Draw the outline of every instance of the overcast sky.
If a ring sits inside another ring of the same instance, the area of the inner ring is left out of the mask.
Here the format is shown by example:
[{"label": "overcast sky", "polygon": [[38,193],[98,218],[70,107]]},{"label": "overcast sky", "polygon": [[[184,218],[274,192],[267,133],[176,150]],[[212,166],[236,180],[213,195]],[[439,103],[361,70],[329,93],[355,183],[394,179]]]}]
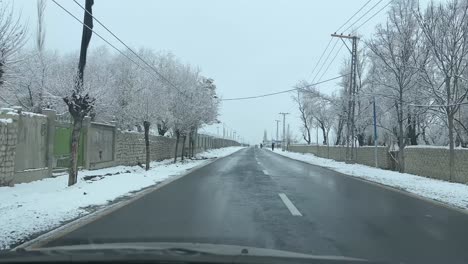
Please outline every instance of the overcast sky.
[{"label": "overcast sky", "polygon": [[[136,48],[147,47],[156,50],[164,50],[171,51],[182,60],[200,67],[204,75],[214,79],[222,98],[242,97],[269,93],[289,89],[302,79],[311,80],[310,74],[319,57],[330,39],[330,35],[368,0],[330,0],[326,1],[298,0],[236,0],[231,1],[209,0],[170,0],[165,1],[147,0],[95,0],[93,14],[129,45]],[[220,120],[243,136],[251,143],[258,143],[262,139],[264,129],[268,131],[269,137],[276,134],[276,126],[275,119],[280,119],[279,112],[289,112],[287,119],[293,133],[299,137],[300,120],[296,105],[291,99],[292,94],[283,94],[260,99],[241,101],[227,101],[222,103]],[[65,52],[75,51],[79,49],[82,26],[70,16],[49,0],[46,12],[46,48]],[[34,32],[36,25],[36,0],[14,0],[15,9],[20,10],[24,19],[29,21],[30,32]],[[350,56],[347,50],[343,47],[335,62],[322,79],[328,79],[339,75],[338,71],[341,61]],[[376,24],[384,19],[384,11],[360,29],[360,34],[369,37]],[[72,0],[57,0],[61,4],[79,17],[83,18],[83,11]],[[321,91],[331,93],[337,89],[337,82],[331,82],[320,86]],[[95,30],[114,43],[119,44],[96,23]],[[94,35],[89,48],[105,45],[106,44]],[[385,5],[386,0],[366,16],[368,17]],[[213,133],[217,133],[216,125],[205,129]],[[378,0],[372,0],[368,7],[375,5]],[[219,130],[222,135],[222,124]],[[83,5],[85,0],[79,0]]]}]

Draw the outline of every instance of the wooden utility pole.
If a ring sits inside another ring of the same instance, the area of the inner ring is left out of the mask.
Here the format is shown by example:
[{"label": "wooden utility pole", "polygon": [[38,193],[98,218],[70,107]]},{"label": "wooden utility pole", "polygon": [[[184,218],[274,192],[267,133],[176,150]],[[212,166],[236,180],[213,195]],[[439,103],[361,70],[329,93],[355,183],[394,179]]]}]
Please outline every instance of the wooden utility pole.
[{"label": "wooden utility pole", "polygon": [[[336,34],[331,34],[332,37],[340,38],[351,53],[351,65],[350,80],[348,92],[348,99],[347,122],[347,136],[346,157],[347,161],[354,161],[355,157],[355,148],[356,150],[355,141],[355,113],[356,91],[357,65],[357,42],[359,38],[355,36],[338,34],[334,33]],[[351,40],[352,44],[351,50],[343,39],[347,39]]]}]

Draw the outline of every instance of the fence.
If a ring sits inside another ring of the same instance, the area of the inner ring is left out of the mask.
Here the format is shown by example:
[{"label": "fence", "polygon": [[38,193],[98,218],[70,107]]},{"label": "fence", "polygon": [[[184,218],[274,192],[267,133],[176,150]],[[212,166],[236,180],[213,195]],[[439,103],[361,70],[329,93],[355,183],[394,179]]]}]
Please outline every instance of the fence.
[{"label": "fence", "polygon": [[[20,107],[4,108],[0,110],[0,185],[9,185],[37,180],[52,176],[53,172],[68,170],[70,156],[70,146],[72,125],[70,116],[64,115],[58,115],[52,110],[44,110],[42,114],[35,114],[21,111]],[[135,165],[146,161],[146,153],[143,133],[123,132],[117,129],[114,123],[108,124],[93,122],[87,116],[84,121],[80,139],[78,159],[79,168],[96,169],[120,165]],[[176,139],[166,137],[150,135],[150,154],[151,160],[160,160],[174,157]],[[194,153],[198,153],[208,149],[240,145],[236,141],[221,139],[199,134],[195,139]],[[181,154],[183,144],[179,143],[178,155]],[[188,139],[185,146],[188,147]]]},{"label": "fence", "polygon": [[[405,172],[412,174],[444,180],[449,180],[449,150],[444,147],[426,147],[421,146],[413,147],[410,146],[405,149]],[[346,146],[328,146],[306,145],[291,145],[288,150],[293,152],[306,153],[311,153],[319,157],[332,159],[339,161],[345,161],[346,155]],[[463,183],[468,183],[468,149],[455,149],[456,155],[453,181]],[[361,164],[371,166],[375,166],[374,151],[374,147],[358,147],[355,151],[355,162]],[[378,168],[395,170],[396,166],[395,160],[390,154],[387,147],[377,147]]]}]

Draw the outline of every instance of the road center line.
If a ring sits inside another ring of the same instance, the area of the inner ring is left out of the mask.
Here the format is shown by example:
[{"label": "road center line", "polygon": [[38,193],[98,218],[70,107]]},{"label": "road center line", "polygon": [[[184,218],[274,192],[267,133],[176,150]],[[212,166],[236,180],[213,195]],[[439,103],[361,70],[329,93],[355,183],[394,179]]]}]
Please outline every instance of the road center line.
[{"label": "road center line", "polygon": [[263,169],[263,173],[266,175],[269,175],[268,171],[264,170]]},{"label": "road center line", "polygon": [[302,216],[302,215],[299,211],[289,199],[284,193],[279,193],[279,195],[281,199],[286,206],[289,210],[293,216]]}]

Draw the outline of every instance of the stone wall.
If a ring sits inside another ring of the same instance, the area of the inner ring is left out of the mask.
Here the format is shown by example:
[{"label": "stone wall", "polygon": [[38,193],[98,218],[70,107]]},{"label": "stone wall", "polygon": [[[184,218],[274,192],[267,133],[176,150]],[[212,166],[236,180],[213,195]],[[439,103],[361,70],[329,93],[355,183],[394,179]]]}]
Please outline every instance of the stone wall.
[{"label": "stone wall", "polygon": [[[346,158],[346,147],[340,146],[331,146],[297,145],[289,145],[289,151],[303,153],[311,153],[319,157],[331,159],[339,161],[344,161]],[[361,147],[355,149],[356,162],[362,164],[370,166],[375,166],[374,153],[374,147]],[[386,147],[378,147],[377,149],[378,167],[384,169],[389,169],[393,167],[392,164],[391,157],[388,155]]]},{"label": "stone wall", "polygon": [[[444,180],[449,180],[449,152],[448,148],[442,147],[421,146],[413,147],[410,146],[405,149],[405,172],[421,176]],[[319,157],[333,159],[339,161],[344,161],[346,156],[346,147],[338,146],[329,146],[295,145],[290,145],[289,151],[301,153],[311,153]],[[455,164],[453,182],[468,183],[468,149],[455,149]],[[356,149],[356,162],[363,165],[374,166],[374,147],[360,147]],[[393,160],[386,147],[378,147],[378,166],[383,169],[391,169],[395,168]]]},{"label": "stone wall", "polygon": [[[139,163],[144,163],[146,159],[145,145],[143,133],[127,132],[118,131],[116,139],[116,165],[135,165]],[[150,135],[150,157],[152,161],[156,161],[173,158],[174,157],[175,149],[176,139],[167,137]],[[199,153],[209,149],[219,148],[231,146],[239,146],[237,142],[231,140],[219,139],[210,136],[199,134],[196,138],[194,152]],[[178,155],[180,156],[182,152],[182,139],[180,139],[178,150]],[[186,151],[188,151],[188,137],[185,144]]]},{"label": "stone wall", "polygon": [[17,137],[17,124],[13,118],[7,118],[3,117],[5,118],[0,118],[0,175],[0,186],[11,185],[13,184],[14,172],[14,162],[16,149]]},{"label": "stone wall", "polygon": [[[449,149],[441,147],[407,147],[405,150],[405,171],[408,173],[444,180],[449,180]],[[463,183],[468,183],[468,149],[455,149],[455,164],[453,181]]]},{"label": "stone wall", "polygon": [[[144,163],[146,159],[144,136],[142,133],[124,132],[118,131],[116,143],[116,165],[135,165],[139,163]],[[173,155],[175,148],[175,139],[171,138],[156,136],[150,136],[150,156],[152,160],[161,160],[173,157]]]},{"label": "stone wall", "polygon": [[[58,172],[65,172],[69,163],[71,134],[71,118],[66,114],[59,115],[53,110],[47,109],[43,110],[44,115],[31,113],[22,111],[21,107],[0,108],[0,185],[9,185],[43,179],[52,176],[53,171]],[[83,127],[81,133],[78,158],[79,168],[96,169],[120,165],[134,165],[145,162],[146,156],[144,137],[143,133],[131,133],[118,131],[114,123],[107,124],[92,122],[90,118],[86,117],[83,122]],[[167,159],[174,157],[176,139],[158,136],[150,136],[150,156],[152,161]],[[237,142],[230,140],[218,139],[210,136],[199,134],[195,140],[194,154],[208,149],[232,146],[239,146]],[[178,157],[182,152],[182,142],[179,142]],[[187,154],[189,145],[188,139],[185,145]]]}]

